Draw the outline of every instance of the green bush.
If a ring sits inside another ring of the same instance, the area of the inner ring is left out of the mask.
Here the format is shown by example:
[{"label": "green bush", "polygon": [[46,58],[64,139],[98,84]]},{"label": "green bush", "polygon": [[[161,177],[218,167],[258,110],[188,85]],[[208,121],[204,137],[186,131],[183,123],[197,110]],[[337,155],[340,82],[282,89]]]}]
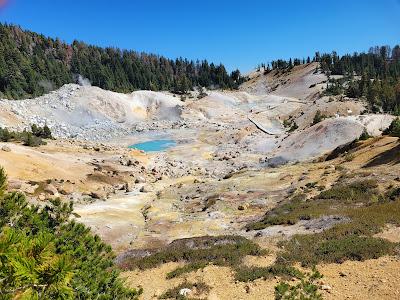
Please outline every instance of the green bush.
[{"label": "green bush", "polygon": [[22,137],[23,145],[31,147],[37,147],[41,145],[45,145],[46,143],[41,138],[36,136],[30,132],[24,132],[22,135]]},{"label": "green bush", "polygon": [[[266,214],[262,220],[247,225],[247,230],[260,230],[273,225],[291,225],[295,224],[300,220],[307,220],[331,213],[334,214],[347,214],[348,204],[357,205],[362,204],[367,205],[376,201],[384,201],[384,197],[378,192],[376,180],[363,180],[347,184],[338,184],[326,191],[321,192],[317,197],[310,199],[306,199],[304,194],[299,194],[295,196],[268,212]],[[315,186],[312,182],[305,186],[311,187]]]},{"label": "green bush", "polygon": [[298,126],[296,122],[293,122],[292,126],[290,127],[289,132],[293,132],[298,129]]},{"label": "green bush", "polygon": [[294,236],[290,241],[281,243],[285,250],[278,259],[278,261],[294,263],[299,262],[304,266],[313,266],[321,262],[328,263],[341,263],[347,260],[363,261],[369,259],[374,259],[389,254],[395,254],[396,245],[386,240],[370,237],[364,237],[353,234],[344,236],[327,235],[323,234],[303,235]]},{"label": "green bush", "polygon": [[137,268],[142,269],[154,268],[164,263],[173,262],[185,262],[186,266],[178,268],[167,274],[167,278],[173,278],[189,272],[203,268],[210,264],[221,266],[227,266],[236,267],[241,265],[243,258],[248,255],[261,255],[266,253],[258,245],[251,241],[239,236],[224,236],[212,237],[207,236],[195,238],[177,240],[158,252],[154,253],[149,256],[140,258],[127,258],[119,264],[126,269],[133,269]]},{"label": "green bush", "polygon": [[6,179],[4,170],[0,168],[0,299],[92,299],[137,299],[138,291],[125,288],[113,263],[114,256],[109,245],[104,244],[98,236],[91,233],[90,229],[83,225],[70,220],[73,210],[72,203],[63,203],[58,199],[50,201],[47,205],[41,207],[27,203],[24,194],[14,192],[9,194],[5,190],[5,183]]},{"label": "green bush", "polygon": [[365,140],[369,140],[367,139],[371,138],[371,136],[365,128],[364,129],[358,140],[364,141]]},{"label": "green bush", "polygon": [[36,147],[41,145],[45,145],[47,143],[42,139],[53,139],[51,131],[47,125],[40,127],[34,124],[31,127],[31,131],[24,130],[23,132],[10,131],[6,128],[0,128],[0,141],[5,142],[14,141],[18,142],[22,142],[24,146]]},{"label": "green bush", "polygon": [[0,127],[0,141],[5,142],[6,142],[10,141],[12,137],[11,134],[7,128],[4,128],[4,129]]},{"label": "green bush", "polygon": [[[374,203],[361,207],[357,207],[342,208],[342,213],[348,217],[351,221],[338,224],[322,232],[311,235],[300,235],[294,236],[291,240],[280,243],[284,250],[279,256],[278,261],[288,263],[299,262],[307,266],[311,266],[321,262],[338,263],[348,260],[363,260],[375,258],[389,254],[395,254],[399,245],[383,239],[373,237],[373,235],[381,231],[386,224],[400,225],[400,199],[394,195],[396,200],[392,200],[388,198],[384,201]],[[396,193],[391,191],[389,194]]]},{"label": "green bush", "polygon": [[338,201],[342,203],[368,203],[372,195],[378,195],[377,186],[377,182],[374,180],[361,180],[363,181],[358,181],[348,184],[340,184],[336,185],[329,190],[321,192],[318,198],[323,199],[332,199]]},{"label": "green bush", "polygon": [[322,232],[310,235],[297,235],[288,241],[284,241],[279,244],[284,250],[279,255],[277,260],[278,264],[299,262],[306,266],[312,266],[321,262],[333,263],[342,262],[346,260],[364,260],[396,253],[398,244],[372,236],[381,231],[386,224],[400,225],[400,192],[398,187],[393,187],[385,193],[380,193],[376,181],[372,180],[363,180],[346,184],[341,182],[313,199],[307,200],[298,196],[293,197],[289,202],[284,203],[267,213],[263,220],[248,225],[249,230],[255,230],[278,224],[293,224],[302,219],[309,219],[319,217],[323,215],[341,215],[344,221],[326,229]]},{"label": "green bush", "polygon": [[209,262],[203,261],[199,261],[201,262],[194,262],[189,264],[182,267],[180,267],[172,271],[167,274],[167,279],[171,279],[179,276],[186,273],[190,273],[190,272],[205,268],[208,264],[209,266]]},{"label": "green bush", "polygon": [[326,118],[328,117],[324,115],[323,115],[320,110],[317,110],[317,111],[314,117],[312,125],[314,125],[321,122],[322,121]]},{"label": "green bush", "polygon": [[275,299],[278,300],[322,300],[322,295],[318,291],[318,287],[315,283],[316,280],[322,278],[322,275],[318,271],[314,270],[311,274],[306,274],[305,278],[302,278],[300,283],[295,284],[286,282],[280,282],[275,288]]},{"label": "green bush", "polygon": [[51,139],[53,138],[52,135],[50,128],[47,125],[47,123],[44,127],[40,127],[35,124],[34,123],[31,127],[31,131],[34,136],[45,139]]},{"label": "green bush", "polygon": [[400,137],[400,118],[395,118],[390,125],[384,132],[384,134],[385,134],[396,137]]}]

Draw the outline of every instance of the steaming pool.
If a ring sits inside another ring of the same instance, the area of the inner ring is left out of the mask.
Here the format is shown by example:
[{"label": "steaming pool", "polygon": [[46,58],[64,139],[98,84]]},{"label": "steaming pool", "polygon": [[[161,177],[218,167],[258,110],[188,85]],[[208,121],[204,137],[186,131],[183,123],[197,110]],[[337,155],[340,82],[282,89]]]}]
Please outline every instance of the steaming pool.
[{"label": "steaming pool", "polygon": [[155,152],[164,151],[172,147],[176,146],[176,141],[167,139],[163,140],[153,140],[140,143],[137,143],[129,146],[129,148],[132,148],[145,151],[146,152]]}]

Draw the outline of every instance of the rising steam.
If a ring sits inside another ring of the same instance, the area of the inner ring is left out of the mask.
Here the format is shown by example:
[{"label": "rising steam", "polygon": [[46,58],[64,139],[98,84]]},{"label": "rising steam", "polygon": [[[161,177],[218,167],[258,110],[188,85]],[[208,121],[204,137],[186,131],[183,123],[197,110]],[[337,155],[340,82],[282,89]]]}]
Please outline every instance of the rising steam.
[{"label": "rising steam", "polygon": [[77,74],[75,76],[76,83],[82,86],[91,86],[91,83],[89,79],[82,76],[83,75]]}]

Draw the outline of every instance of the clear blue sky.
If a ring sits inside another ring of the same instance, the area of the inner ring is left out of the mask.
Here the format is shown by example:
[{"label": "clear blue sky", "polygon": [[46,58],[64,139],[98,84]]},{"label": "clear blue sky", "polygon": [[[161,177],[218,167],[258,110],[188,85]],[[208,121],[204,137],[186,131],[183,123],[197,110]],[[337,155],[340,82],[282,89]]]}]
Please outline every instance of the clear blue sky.
[{"label": "clear blue sky", "polygon": [[316,50],[327,51],[337,50],[340,54],[365,50],[374,45],[392,45],[400,43],[400,0],[283,0],[279,1],[257,0],[203,0],[199,1],[181,0],[141,0],[117,0],[113,1],[99,0],[62,1],[58,0],[0,0],[9,2],[0,12],[0,21],[17,24],[25,28],[70,42],[75,39],[102,46],[116,46],[122,48],[159,54],[172,58],[182,56],[190,59],[205,58],[216,63],[223,62],[230,70],[237,68],[245,72],[253,68],[259,63],[278,58],[301,57],[312,56]]}]

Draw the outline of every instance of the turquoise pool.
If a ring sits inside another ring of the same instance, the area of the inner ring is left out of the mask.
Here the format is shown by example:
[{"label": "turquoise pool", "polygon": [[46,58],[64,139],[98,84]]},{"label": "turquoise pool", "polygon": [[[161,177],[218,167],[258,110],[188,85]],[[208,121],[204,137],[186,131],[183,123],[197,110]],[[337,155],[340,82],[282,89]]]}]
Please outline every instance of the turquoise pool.
[{"label": "turquoise pool", "polygon": [[129,146],[129,148],[133,148],[147,152],[156,152],[163,151],[169,148],[176,146],[176,142],[173,140],[151,140],[153,141],[149,141],[141,143],[134,144]]}]

